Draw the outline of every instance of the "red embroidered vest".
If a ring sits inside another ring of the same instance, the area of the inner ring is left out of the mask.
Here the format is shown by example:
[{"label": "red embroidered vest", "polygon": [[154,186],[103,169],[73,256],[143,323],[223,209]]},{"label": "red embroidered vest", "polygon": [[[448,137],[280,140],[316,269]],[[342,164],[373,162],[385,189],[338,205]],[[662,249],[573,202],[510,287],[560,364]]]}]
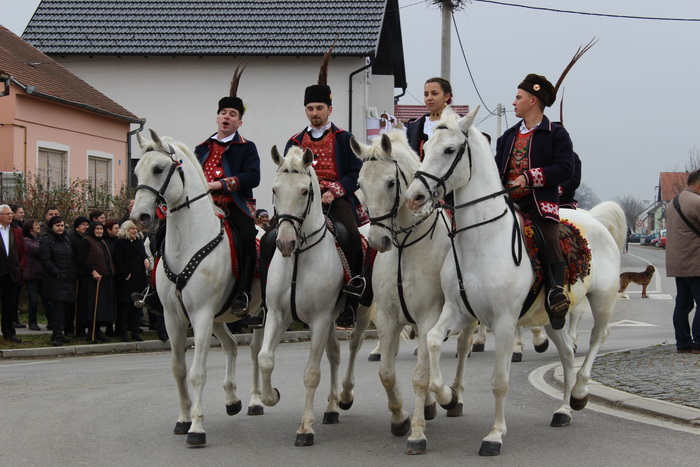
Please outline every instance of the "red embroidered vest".
[{"label": "red embroidered vest", "polygon": [[[204,174],[207,181],[208,182],[218,181],[225,177],[224,170],[222,164],[222,155],[229,145],[220,143],[214,140],[211,140],[210,145],[210,153],[203,167]],[[212,194],[213,200],[217,205],[221,205],[233,202],[233,197],[229,194]]]},{"label": "red embroidered vest", "polygon": [[[514,143],[511,155],[509,159],[505,177],[505,185],[508,186],[527,170],[530,168],[529,155],[530,144],[533,133],[533,131],[524,134],[518,133]],[[532,187],[526,187],[524,188],[519,188],[511,192],[510,196],[513,198],[521,198],[532,193]]]},{"label": "red embroidered vest", "polygon": [[308,131],[304,135],[300,146],[303,150],[307,148],[311,150],[315,157],[313,164],[314,169],[319,180],[321,191],[327,189],[329,183],[334,182],[338,180],[338,173],[334,151],[335,135],[329,131],[319,140],[313,140]]}]

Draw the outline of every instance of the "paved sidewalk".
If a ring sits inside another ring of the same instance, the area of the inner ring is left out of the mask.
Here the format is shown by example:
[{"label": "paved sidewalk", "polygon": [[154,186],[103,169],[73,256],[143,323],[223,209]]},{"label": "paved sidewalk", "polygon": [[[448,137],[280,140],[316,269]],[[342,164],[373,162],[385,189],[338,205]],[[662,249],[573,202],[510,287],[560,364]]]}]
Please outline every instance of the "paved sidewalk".
[{"label": "paved sidewalk", "polygon": [[[589,387],[590,397],[623,408],[665,417],[700,428],[700,354],[677,354],[674,345],[662,345],[610,353],[598,356],[593,366]],[[87,345],[4,350],[0,349],[0,358],[24,358],[136,351],[170,350],[169,343],[158,340],[124,343],[116,340],[110,343]],[[297,331],[284,333],[283,341],[290,342],[308,340],[309,331]],[[252,338],[252,334],[235,334],[239,345],[249,345]],[[554,368],[553,377],[561,384],[563,377],[561,365]],[[378,339],[376,330],[368,330],[364,336],[369,339]],[[350,331],[337,330],[338,337],[345,340],[349,337]],[[18,329],[19,335],[39,332]],[[217,339],[212,336],[212,346],[219,346]],[[584,357],[578,357],[576,363],[578,368]],[[188,338],[188,345],[193,345],[193,338]]]},{"label": "paved sidewalk", "polygon": [[[592,369],[589,390],[591,399],[598,399],[618,407],[660,416],[700,428],[700,354],[676,354],[675,345],[659,345],[650,347],[609,353],[597,357]],[[560,384],[563,380],[562,368],[559,366],[555,368],[553,376]],[[584,357],[576,358],[577,370]]]}]

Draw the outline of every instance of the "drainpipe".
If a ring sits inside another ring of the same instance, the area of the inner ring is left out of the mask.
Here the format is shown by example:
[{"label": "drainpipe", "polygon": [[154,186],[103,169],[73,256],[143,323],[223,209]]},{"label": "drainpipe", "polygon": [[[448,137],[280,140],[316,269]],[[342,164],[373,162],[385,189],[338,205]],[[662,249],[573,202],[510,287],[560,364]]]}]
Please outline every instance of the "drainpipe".
[{"label": "drainpipe", "polygon": [[373,65],[374,56],[370,56],[370,63],[350,73],[349,78],[349,114],[348,131],[352,134],[352,119],[353,97],[353,76],[369,68]]},{"label": "drainpipe", "polygon": [[146,119],[143,119],[139,121],[140,127],[127,133],[127,158],[126,162],[127,166],[127,190],[130,190],[132,186],[131,179],[132,181],[131,166],[131,161],[132,159],[131,154],[132,152],[131,137],[138,132],[143,132]]},{"label": "drainpipe", "polygon": [[402,93],[398,95],[394,96],[394,105],[398,105],[398,103],[401,97],[403,97],[406,93],[407,88],[405,87],[403,88],[402,89]]}]

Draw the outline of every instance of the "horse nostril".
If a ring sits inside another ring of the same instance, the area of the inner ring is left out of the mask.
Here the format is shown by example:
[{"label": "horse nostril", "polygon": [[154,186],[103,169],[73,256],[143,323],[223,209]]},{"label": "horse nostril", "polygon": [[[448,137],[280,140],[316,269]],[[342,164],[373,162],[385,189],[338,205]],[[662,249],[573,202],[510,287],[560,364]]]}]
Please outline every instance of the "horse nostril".
[{"label": "horse nostril", "polygon": [[147,225],[150,220],[151,216],[149,214],[145,213],[144,213],[139,216],[139,220],[142,224]]},{"label": "horse nostril", "polygon": [[414,202],[421,204],[425,201],[425,196],[421,194],[419,194],[414,198]]}]

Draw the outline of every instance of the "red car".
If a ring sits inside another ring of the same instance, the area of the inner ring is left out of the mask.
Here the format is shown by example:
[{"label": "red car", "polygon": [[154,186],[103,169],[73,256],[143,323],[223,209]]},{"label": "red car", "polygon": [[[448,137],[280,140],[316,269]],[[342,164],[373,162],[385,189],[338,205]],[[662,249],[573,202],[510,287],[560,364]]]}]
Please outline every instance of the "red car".
[{"label": "red car", "polygon": [[658,248],[665,248],[666,246],[666,238],[664,235],[663,237],[659,237],[658,241],[656,242],[654,246]]}]

